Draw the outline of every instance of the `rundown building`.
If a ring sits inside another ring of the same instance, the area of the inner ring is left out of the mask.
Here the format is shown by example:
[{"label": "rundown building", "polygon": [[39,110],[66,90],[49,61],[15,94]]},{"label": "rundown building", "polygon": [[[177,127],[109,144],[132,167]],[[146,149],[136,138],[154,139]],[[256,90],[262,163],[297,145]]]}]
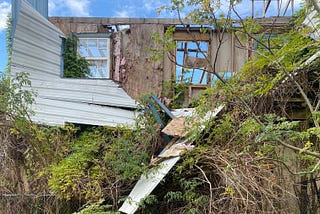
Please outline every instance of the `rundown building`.
[{"label": "rundown building", "polygon": [[[135,99],[139,98],[144,93],[152,92],[160,96],[163,89],[163,82],[175,80],[179,81],[189,80],[191,88],[204,87],[211,82],[214,77],[208,71],[211,69],[209,65],[214,59],[219,48],[220,48],[215,70],[230,74],[230,73],[239,71],[243,65],[246,59],[246,49],[243,47],[232,33],[226,33],[222,36],[209,28],[207,32],[200,32],[200,27],[191,25],[187,28],[177,19],[162,19],[116,18],[82,18],[52,17],[48,19],[57,27],[63,31],[65,35],[76,34],[80,39],[80,52],[90,60],[93,56],[84,49],[98,48],[100,42],[94,43],[104,37],[105,41],[108,45],[110,55],[104,66],[107,70],[105,78],[110,78],[121,84],[126,92]],[[167,28],[173,26],[176,28],[172,38],[177,42],[177,48],[154,61],[152,50],[157,49],[159,50],[163,48],[160,44],[156,44],[153,38],[156,35],[163,37]],[[221,47],[218,46],[221,41]]]},{"label": "rundown building", "polygon": [[[250,53],[248,47],[249,43],[242,43],[233,32],[220,33],[207,26],[206,32],[200,31],[201,26],[186,22],[182,25],[178,19],[102,18],[48,17],[48,6],[47,1],[15,0],[13,4],[13,21],[12,74],[27,72],[32,83],[32,88],[36,91],[37,95],[33,108],[35,115],[31,117],[35,122],[53,125],[61,125],[66,122],[86,124],[115,126],[119,124],[133,125],[134,113],[137,104],[136,100],[145,93],[152,92],[159,97],[165,89],[163,83],[182,82],[188,82],[188,91],[187,99],[191,99],[201,90],[209,86],[216,78],[210,71],[220,72],[222,76],[227,77],[240,70]],[[82,79],[63,78],[63,43],[70,34],[75,34],[79,39],[78,52],[90,62],[90,78]],[[151,50],[161,50],[164,46],[154,41],[155,35],[164,36],[165,30],[171,26],[176,27],[171,39],[177,44],[175,49],[161,55],[156,62],[153,58],[154,54]],[[267,26],[271,23],[278,26],[288,26],[288,19],[282,18],[261,21]]]},{"label": "rundown building", "polygon": [[[12,59],[12,75],[22,72],[29,73],[33,89],[38,93],[33,107],[35,114],[31,119],[36,122],[52,125],[62,125],[67,122],[85,124],[116,126],[120,124],[134,125],[134,114],[137,104],[136,100],[145,93],[152,92],[161,97],[166,82],[188,82],[188,99],[196,96],[197,92],[209,86],[215,80],[215,76],[211,73],[213,70],[227,77],[240,70],[250,54],[250,42],[242,43],[233,32],[222,34],[209,28],[203,33],[198,26],[187,22],[183,25],[177,19],[140,19],[52,17],[48,19],[47,14],[48,9],[46,1],[15,0],[13,7],[13,36]],[[62,53],[65,40],[70,34],[75,34],[79,37],[78,52],[90,62],[90,78],[82,79],[64,78]],[[154,172],[157,179],[149,179],[143,176],[132,191],[131,198],[135,199],[137,203],[125,202],[122,211],[132,213],[137,209],[139,200],[149,194],[180,158],[178,153],[178,156],[166,160],[166,166]],[[165,30],[172,26],[176,27],[171,38],[177,44],[175,49],[163,54],[155,61],[151,50],[162,50],[162,44],[154,42],[155,35],[164,36]],[[265,26],[288,26],[288,19],[281,17],[272,20],[260,19]],[[309,17],[309,21],[304,24],[312,24],[313,17]],[[312,60],[319,56],[318,52],[309,59]],[[215,112],[215,116],[221,111],[222,107]]]},{"label": "rundown building", "polygon": [[[27,72],[32,83],[32,87],[37,94],[34,105],[31,107],[35,113],[31,118],[35,122],[53,125],[62,125],[66,122],[86,124],[115,126],[119,124],[133,125],[135,116],[134,111],[136,107],[136,102],[117,84],[110,79],[73,79],[63,78],[63,65],[62,52],[63,42],[67,36],[63,32],[47,20],[47,9],[39,7],[40,14],[36,9],[37,3],[46,1],[34,1],[18,0],[13,2],[13,23],[12,25],[13,31],[12,62],[11,67],[12,75],[21,72]],[[35,3],[35,9],[30,3]]]}]

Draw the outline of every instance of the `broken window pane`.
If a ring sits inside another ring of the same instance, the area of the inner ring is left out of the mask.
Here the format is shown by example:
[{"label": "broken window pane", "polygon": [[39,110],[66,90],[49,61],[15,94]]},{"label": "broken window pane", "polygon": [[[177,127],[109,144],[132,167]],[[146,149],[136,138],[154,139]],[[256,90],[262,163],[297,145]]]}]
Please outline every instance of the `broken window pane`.
[{"label": "broken window pane", "polygon": [[207,73],[208,65],[208,60],[206,57],[208,56],[209,44],[207,41],[201,41],[197,42],[189,41],[177,41],[176,58],[176,83],[183,82],[195,84],[208,84],[211,79],[211,74]]},{"label": "broken window pane", "polygon": [[110,78],[110,38],[86,38],[82,36],[82,37],[79,38],[79,43],[78,52],[79,52],[81,56],[85,57],[88,62],[91,63],[89,67],[91,71],[90,76],[87,77],[90,78]]}]

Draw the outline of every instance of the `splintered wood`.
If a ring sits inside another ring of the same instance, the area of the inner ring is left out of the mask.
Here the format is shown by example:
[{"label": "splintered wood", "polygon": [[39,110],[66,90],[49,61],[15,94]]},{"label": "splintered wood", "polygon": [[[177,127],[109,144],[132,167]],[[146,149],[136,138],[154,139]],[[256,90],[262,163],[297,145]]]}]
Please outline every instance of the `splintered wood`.
[{"label": "splintered wood", "polygon": [[173,119],[169,122],[169,124],[161,131],[164,133],[170,136],[175,137],[184,137],[188,132],[188,128],[191,128],[191,124],[190,123],[186,123],[186,118],[184,117],[177,117]]},{"label": "splintered wood", "polygon": [[[181,155],[186,151],[193,149],[194,147],[188,140],[185,136],[189,132],[191,127],[191,123],[187,123],[186,120],[186,116],[184,115],[185,116],[176,117],[171,120],[168,124],[162,131],[164,133],[172,137],[173,137],[173,139],[163,150],[156,158],[152,158],[150,164],[152,165],[156,165],[162,162],[163,160],[174,157],[177,157]],[[180,114],[192,114],[190,113],[194,110],[185,110],[180,112]]]},{"label": "splintered wood", "polygon": [[167,158],[180,156],[183,152],[184,151],[188,151],[194,148],[194,145],[188,144],[186,143],[188,142],[181,142],[183,143],[178,143],[174,144],[164,152],[162,154],[158,155],[158,157],[163,158]]},{"label": "splintered wood", "polygon": [[156,165],[167,159],[180,156],[183,155],[184,152],[191,150],[194,148],[194,145],[190,145],[192,144],[185,138],[182,138],[178,139],[174,138],[163,150],[158,156],[154,158],[152,156],[150,163],[150,165]]}]

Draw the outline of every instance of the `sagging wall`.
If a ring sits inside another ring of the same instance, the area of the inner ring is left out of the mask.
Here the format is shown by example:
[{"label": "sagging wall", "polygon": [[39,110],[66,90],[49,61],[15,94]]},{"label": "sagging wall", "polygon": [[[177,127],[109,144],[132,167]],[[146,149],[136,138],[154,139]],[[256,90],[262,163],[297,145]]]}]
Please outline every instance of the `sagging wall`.
[{"label": "sagging wall", "polygon": [[[125,90],[132,98],[137,99],[141,97],[144,93],[152,92],[159,96],[161,95],[162,87],[162,83],[164,79],[163,74],[163,60],[158,61],[156,62],[152,60],[152,54],[149,50],[153,45],[151,39],[152,35],[156,32],[163,34],[164,32],[164,25],[158,24],[131,24],[126,26],[122,29],[116,32],[112,32],[112,37],[111,37],[113,46],[112,48],[113,57],[112,55],[111,75],[112,79],[121,84]],[[66,34],[74,33],[79,34],[85,34],[106,33],[110,33],[110,28],[107,28],[112,25],[112,22],[109,26],[104,23],[101,23],[101,19],[93,17],[92,22],[88,23],[85,17],[77,21],[72,18],[65,18],[61,19],[57,18],[50,18],[49,20]]]}]

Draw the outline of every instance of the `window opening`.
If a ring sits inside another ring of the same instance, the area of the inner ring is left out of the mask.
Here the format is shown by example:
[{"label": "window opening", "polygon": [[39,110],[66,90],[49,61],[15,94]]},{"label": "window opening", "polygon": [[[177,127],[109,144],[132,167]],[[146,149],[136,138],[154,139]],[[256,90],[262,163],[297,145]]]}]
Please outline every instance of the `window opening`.
[{"label": "window opening", "polygon": [[78,52],[90,63],[89,67],[91,72],[88,78],[110,78],[110,38],[90,38],[80,37],[79,40]]},{"label": "window opening", "polygon": [[209,47],[209,41],[200,41],[196,42],[190,41],[177,41],[176,56],[176,83],[180,83],[184,82],[194,84],[208,84],[211,80],[211,74],[207,71],[208,67],[208,63],[206,57],[209,57],[208,53]]}]

